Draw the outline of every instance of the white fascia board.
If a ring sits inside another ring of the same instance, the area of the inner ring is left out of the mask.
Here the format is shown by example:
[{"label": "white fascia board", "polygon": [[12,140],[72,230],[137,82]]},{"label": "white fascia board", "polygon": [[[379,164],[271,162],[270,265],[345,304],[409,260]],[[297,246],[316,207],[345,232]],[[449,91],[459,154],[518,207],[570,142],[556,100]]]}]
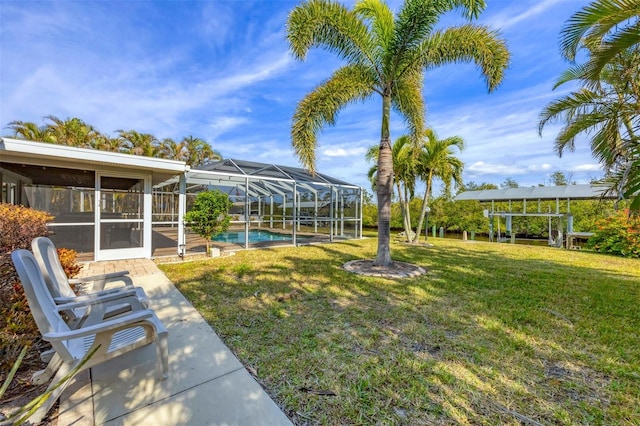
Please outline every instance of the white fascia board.
[{"label": "white fascia board", "polygon": [[3,152],[44,161],[51,159],[68,162],[70,166],[77,166],[78,163],[107,165],[148,170],[171,173],[182,173],[189,170],[189,166],[185,162],[172,160],[118,153],[46,143],[21,140],[2,137],[0,141],[0,156]]}]

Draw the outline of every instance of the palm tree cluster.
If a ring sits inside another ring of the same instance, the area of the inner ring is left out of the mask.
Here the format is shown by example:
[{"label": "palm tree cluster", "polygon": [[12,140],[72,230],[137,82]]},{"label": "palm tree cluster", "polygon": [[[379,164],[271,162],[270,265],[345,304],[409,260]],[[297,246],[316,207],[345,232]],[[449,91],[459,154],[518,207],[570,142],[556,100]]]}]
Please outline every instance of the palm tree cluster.
[{"label": "palm tree cluster", "polygon": [[[640,2],[636,0],[596,0],[574,14],[567,22],[561,33],[561,51],[565,58],[574,64],[560,76],[555,87],[571,82],[580,85],[578,89],[550,103],[540,114],[539,132],[550,122],[561,122],[564,126],[556,137],[555,144],[557,154],[561,156],[565,150],[574,150],[576,137],[586,135],[589,139],[593,155],[602,165],[607,176],[606,181],[619,195],[632,200],[631,207],[640,211]],[[576,58],[582,54],[584,60],[576,64]]]},{"label": "palm tree cluster", "polygon": [[[418,141],[412,141],[410,136],[404,135],[398,138],[392,145],[394,180],[403,220],[404,231],[408,241],[417,244],[428,208],[433,189],[434,178],[440,179],[444,185],[444,194],[450,194],[452,181],[458,189],[462,184],[463,162],[455,156],[454,147],[461,151],[464,147],[464,141],[459,135],[439,140],[436,133],[432,128],[427,128]],[[416,185],[417,181],[422,181],[425,186],[416,232],[412,231],[411,222],[410,203],[415,194]],[[368,161],[374,161],[378,156],[379,146],[372,146],[365,155]],[[373,165],[368,174],[375,191],[377,165]]]},{"label": "palm tree cluster", "polygon": [[64,120],[52,115],[44,117],[45,124],[39,127],[35,122],[11,121],[7,126],[14,132],[11,136],[15,138],[106,151],[183,161],[193,167],[201,166],[209,162],[221,159],[220,153],[215,151],[205,140],[191,136],[184,137],[179,143],[170,138],[158,139],[153,135],[132,130],[116,130],[117,136],[111,137],[100,132],[93,126],[78,118],[70,118]]},{"label": "palm tree cluster", "polygon": [[492,30],[484,26],[467,24],[441,29],[436,28],[442,15],[457,9],[468,19],[475,19],[486,6],[484,0],[405,0],[396,16],[382,0],[358,0],[352,10],[337,2],[328,0],[309,0],[293,9],[287,21],[287,35],[293,55],[298,59],[303,60],[311,48],[319,47],[337,55],[345,64],[301,100],[294,113],[291,134],[292,144],[303,165],[313,172],[315,168],[316,135],[324,125],[335,125],[337,114],[346,106],[379,95],[382,101],[380,142],[378,150],[376,192],[378,201],[378,249],[374,264],[386,267],[392,263],[390,252],[390,219],[394,169],[390,132],[390,121],[392,108],[404,118],[412,140],[418,141],[424,130],[425,113],[423,93],[425,71],[444,64],[460,62],[475,62],[485,78],[489,91],[495,89],[502,80],[509,61],[509,54],[504,41]]}]

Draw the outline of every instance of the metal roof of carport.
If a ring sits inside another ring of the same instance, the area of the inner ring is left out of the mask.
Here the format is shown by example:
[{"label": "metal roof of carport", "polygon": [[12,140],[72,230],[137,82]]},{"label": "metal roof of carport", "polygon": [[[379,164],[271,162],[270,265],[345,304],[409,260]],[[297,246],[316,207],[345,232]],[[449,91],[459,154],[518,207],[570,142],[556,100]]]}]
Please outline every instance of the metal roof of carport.
[{"label": "metal roof of carport", "polygon": [[612,198],[616,198],[617,194],[607,193],[609,187],[600,185],[583,184],[579,185],[555,186],[526,187],[508,188],[489,190],[469,191],[463,192],[457,195],[454,200],[459,201],[467,200],[488,201],[529,200],[583,199]]}]

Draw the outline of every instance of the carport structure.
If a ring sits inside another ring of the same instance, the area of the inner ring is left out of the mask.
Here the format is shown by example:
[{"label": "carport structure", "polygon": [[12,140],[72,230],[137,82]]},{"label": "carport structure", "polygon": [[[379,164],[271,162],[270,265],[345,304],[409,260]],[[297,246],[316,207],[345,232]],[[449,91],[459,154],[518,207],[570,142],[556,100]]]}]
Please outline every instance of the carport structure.
[{"label": "carport structure", "polygon": [[[455,197],[455,201],[475,200],[481,202],[491,202],[490,209],[485,209],[485,217],[489,217],[489,235],[490,241],[494,241],[495,227],[494,222],[496,217],[506,219],[506,234],[510,235],[512,242],[515,240],[515,236],[511,231],[512,217],[545,217],[549,219],[549,244],[560,247],[563,245],[563,233],[565,229],[564,223],[566,222],[566,245],[569,249],[573,238],[586,238],[594,234],[587,232],[574,232],[573,225],[573,215],[571,211],[571,200],[616,199],[617,195],[610,192],[610,188],[602,185],[580,184],[582,185],[550,186],[507,188],[489,190],[469,191],[463,192]],[[548,209],[545,213],[541,208],[541,201],[555,201],[555,210]],[[507,210],[496,210],[496,202],[508,202]],[[522,211],[512,211],[512,202],[522,202]],[[529,200],[529,206],[534,203],[535,209],[527,208]],[[552,229],[552,222],[555,218],[555,229]]]},{"label": "carport structure", "polygon": [[[363,189],[321,173],[312,174],[301,168],[233,159],[224,159],[187,172],[183,175],[172,178],[154,187],[154,194],[174,204],[177,197],[178,215],[176,223],[156,221],[156,224],[179,225],[184,222],[183,217],[198,193],[205,190],[217,190],[228,194],[234,206],[231,211],[233,228],[243,230],[243,248],[250,248],[250,229],[264,228],[290,235],[292,245],[297,245],[300,231],[307,235],[323,235],[330,241],[339,238],[362,238],[362,215]],[[184,227],[178,228],[179,255],[184,255],[188,246]],[[156,203],[165,206],[167,201]]]}]

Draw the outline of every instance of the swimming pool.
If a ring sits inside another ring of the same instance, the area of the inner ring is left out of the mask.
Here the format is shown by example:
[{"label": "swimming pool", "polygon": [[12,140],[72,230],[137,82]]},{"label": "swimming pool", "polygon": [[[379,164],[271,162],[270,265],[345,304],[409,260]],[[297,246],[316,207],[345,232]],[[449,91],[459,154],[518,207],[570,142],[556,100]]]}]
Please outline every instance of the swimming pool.
[{"label": "swimming pool", "polygon": [[[249,243],[254,243],[272,241],[283,241],[292,240],[292,234],[284,234],[276,233],[264,230],[258,230],[254,229],[249,231],[248,239]],[[220,234],[213,238],[212,241],[221,242],[240,244],[244,244],[245,240],[245,231],[228,231]],[[297,240],[301,238],[301,236],[297,236]]]}]

